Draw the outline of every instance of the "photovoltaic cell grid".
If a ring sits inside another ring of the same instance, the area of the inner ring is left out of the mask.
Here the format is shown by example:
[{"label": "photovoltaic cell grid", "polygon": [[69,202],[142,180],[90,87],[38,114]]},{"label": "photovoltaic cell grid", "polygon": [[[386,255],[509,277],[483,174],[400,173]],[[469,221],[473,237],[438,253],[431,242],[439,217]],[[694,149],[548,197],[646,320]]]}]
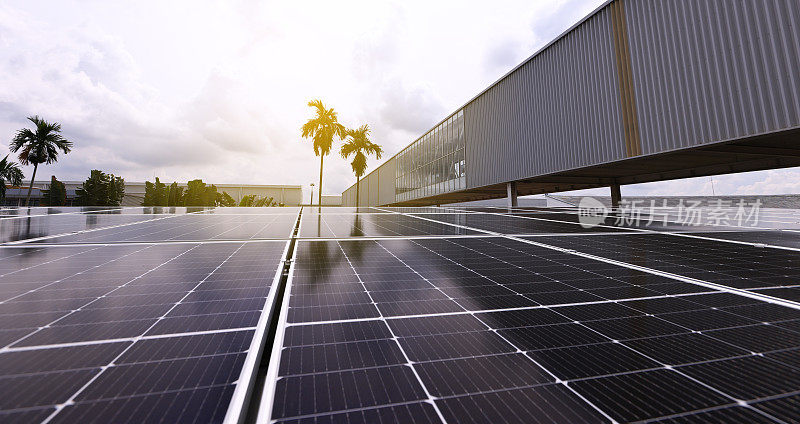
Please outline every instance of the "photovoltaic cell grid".
[{"label": "photovoltaic cell grid", "polygon": [[20,216],[0,218],[0,243],[22,240],[80,231],[92,230],[109,226],[125,225],[153,219],[158,217],[153,215],[117,215],[93,213],[85,214],[67,214],[49,215],[26,217]]},{"label": "photovoltaic cell grid", "polygon": [[299,237],[304,238],[346,238],[367,237],[398,236],[402,237],[439,235],[444,236],[467,235],[481,234],[480,232],[462,228],[440,222],[427,221],[410,216],[394,213],[366,213],[350,214],[328,213],[324,211],[311,214],[303,214]]},{"label": "photovoltaic cell grid", "polygon": [[[220,422],[231,409],[234,418],[244,405],[245,386],[251,384],[256,358],[274,304],[277,278],[289,244],[288,240],[193,243],[169,243],[164,236],[139,237],[157,239],[159,243],[120,243],[128,238],[103,236],[107,244],[66,244],[59,246],[39,246],[34,243],[0,248],[0,422]],[[231,217],[184,216],[208,227],[199,236],[221,237],[226,230],[280,227],[280,238],[289,238],[297,213],[275,221],[275,216]],[[162,228],[157,220],[121,227],[116,230],[136,228],[132,236],[150,235]],[[167,235],[190,234],[191,224]],[[88,237],[108,230],[97,230],[81,233]],[[244,240],[254,235],[253,229]]]},{"label": "photovoltaic cell grid", "polygon": [[42,243],[88,243],[133,242],[188,241],[223,240],[284,239],[289,239],[298,214],[242,214],[236,215],[203,213],[162,217],[138,224],[119,226],[37,240]]},{"label": "photovoltaic cell grid", "polygon": [[623,261],[663,271],[714,283],[733,288],[752,291],[795,302],[800,301],[800,251],[777,249],[660,234],[647,235],[587,237],[542,237],[534,240],[544,243],[577,250],[599,256]]},{"label": "photovoltaic cell grid", "polygon": [[[720,284],[734,265],[742,280],[773,282],[792,276],[796,265],[771,255],[794,252],[668,235],[640,235],[626,229],[582,230],[572,212],[545,210],[514,216],[489,208],[358,208],[305,208],[292,274],[283,309],[265,395],[270,402],[266,417],[283,422],[598,422],[606,421],[711,422],[795,422],[800,394],[800,316],[798,310],[581,256],[582,252]],[[149,216],[147,221],[89,228],[86,232],[52,237],[53,231],[35,243],[0,250],[0,354],[0,396],[13,406],[0,405],[3,421],[147,421],[220,422],[237,391],[253,339],[263,333],[254,325],[270,311],[264,305],[287,243],[254,241],[258,239],[288,239],[297,214],[289,208],[221,208],[191,211],[187,216]],[[634,250],[657,249],[643,255],[655,260],[669,244],[701,240],[705,256],[676,255],[665,262],[695,267],[669,270],[635,255]],[[790,299],[792,283],[746,287],[752,291]],[[576,249],[566,252],[532,245],[501,234],[531,234],[531,240]],[[600,256],[597,248],[603,240],[618,246]],[[744,251],[747,259],[731,264],[722,259]],[[685,271],[721,272],[719,280]],[[206,280],[196,281],[211,265],[215,269]],[[153,269],[124,285],[125,277]],[[337,241],[309,241],[319,237],[341,239]],[[626,257],[620,248],[634,242]],[[56,241],[70,247],[45,247]],[[770,274],[746,274],[758,268]]]},{"label": "photovoltaic cell grid", "polygon": [[[800,214],[795,210],[762,209],[747,220],[751,210],[747,209],[743,212],[735,208],[722,209],[710,207],[714,201],[705,203],[703,207],[694,209],[684,208],[664,208],[656,207],[651,209],[649,204],[637,203],[635,211],[629,206],[622,208],[619,214],[609,213],[602,223],[604,227],[594,228],[595,232],[601,229],[631,229],[670,232],[724,232],[732,235],[751,234],[755,231],[762,230],[761,238],[777,240],[787,239],[797,241],[789,236],[800,229]],[[512,216],[524,219],[546,221],[558,221],[579,224],[581,212],[578,208],[543,209],[539,208],[508,208],[493,207],[489,208],[470,208],[468,212]]]},{"label": "photovoltaic cell grid", "polygon": [[504,234],[524,234],[557,233],[567,234],[572,233],[619,232],[629,232],[623,228],[600,227],[584,228],[575,222],[566,221],[560,222],[549,217],[543,217],[535,219],[528,219],[518,216],[510,216],[493,213],[449,213],[447,214],[412,214],[420,217],[462,226]]},{"label": "photovoltaic cell grid", "polygon": [[687,420],[758,422],[797,421],[796,394],[800,388],[800,325],[800,311],[558,251],[498,237],[416,240],[336,241],[299,241],[282,321],[282,347],[274,359],[278,365],[270,418],[280,422],[575,422]]}]

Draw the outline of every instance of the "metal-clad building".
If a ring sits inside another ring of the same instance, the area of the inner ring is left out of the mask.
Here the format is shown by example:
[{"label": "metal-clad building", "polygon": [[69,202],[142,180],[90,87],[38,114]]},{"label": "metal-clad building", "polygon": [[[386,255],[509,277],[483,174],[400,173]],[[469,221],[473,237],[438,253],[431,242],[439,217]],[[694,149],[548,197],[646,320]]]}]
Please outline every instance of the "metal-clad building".
[{"label": "metal-clad building", "polygon": [[[799,0],[610,0],[361,180],[361,205],[420,205],[503,197],[513,190],[521,195],[785,167],[800,165],[800,11]],[[343,205],[355,205],[354,185],[343,194]]]}]

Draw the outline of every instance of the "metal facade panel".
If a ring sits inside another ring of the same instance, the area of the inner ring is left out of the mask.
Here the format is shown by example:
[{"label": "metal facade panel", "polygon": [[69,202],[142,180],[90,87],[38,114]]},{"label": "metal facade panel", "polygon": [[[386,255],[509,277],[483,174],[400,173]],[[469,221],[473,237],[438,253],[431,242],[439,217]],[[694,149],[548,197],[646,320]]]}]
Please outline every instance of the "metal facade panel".
[{"label": "metal facade panel", "polygon": [[[600,9],[484,91],[463,107],[466,151],[466,190],[475,188],[617,161],[630,156],[655,154],[800,127],[800,9],[796,0],[616,0]],[[385,185],[387,196],[396,179],[380,179]],[[378,195],[379,204],[387,203]]]},{"label": "metal facade panel", "polygon": [[396,165],[395,158],[391,158],[376,170],[378,175],[379,185],[378,202],[370,206],[387,205],[395,202],[396,170]]},{"label": "metal facade panel", "polygon": [[373,172],[367,176],[368,182],[368,203],[365,204],[368,206],[374,206],[378,205],[379,199],[380,182],[379,177],[379,172]]},{"label": "metal facade panel", "polygon": [[625,158],[625,152],[610,13],[607,7],[590,18],[493,86],[465,107],[465,115],[467,188],[472,188]]},{"label": "metal facade panel", "polygon": [[798,0],[625,0],[636,100],[644,153],[651,154],[800,126],[800,10]]},{"label": "metal facade panel", "polygon": [[355,185],[349,188],[343,192],[342,197],[342,206],[355,206]]},{"label": "metal facade panel", "polygon": [[[357,206],[364,206],[369,204],[369,182],[368,176],[361,179],[359,186],[358,202],[361,204]],[[355,205],[355,199],[354,201],[354,207]]]}]

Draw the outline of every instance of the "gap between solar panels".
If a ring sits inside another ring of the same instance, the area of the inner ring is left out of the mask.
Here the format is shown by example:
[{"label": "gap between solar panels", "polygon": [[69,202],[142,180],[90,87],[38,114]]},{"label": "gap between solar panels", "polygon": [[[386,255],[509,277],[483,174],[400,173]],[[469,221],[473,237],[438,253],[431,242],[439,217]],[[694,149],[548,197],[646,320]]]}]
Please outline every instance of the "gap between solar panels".
[{"label": "gap between solar panels", "polygon": [[[800,309],[800,303],[731,287],[650,268],[586,253],[571,249],[564,248],[518,237],[472,227],[435,220],[430,218],[412,215],[399,212],[393,212],[398,214],[415,218],[481,232],[489,235],[506,238],[512,240],[589,259],[625,267],[631,269],[666,277],[680,281],[763,301],[796,309]],[[790,250],[800,250],[800,249],[795,249],[787,248]],[[738,243],[741,244],[752,244],[750,243]]]},{"label": "gap between solar panels", "polygon": [[[288,296],[286,290],[294,268],[294,261],[297,239],[299,233],[303,210],[301,206],[294,226],[277,283],[275,300],[269,315],[270,319],[265,329],[263,339],[260,344],[258,358],[250,376],[247,390],[238,414],[234,415],[229,410],[225,420],[226,424],[239,424],[256,422],[265,401],[263,397],[265,384],[270,381],[269,376],[273,367],[277,373],[277,364],[272,367],[272,358],[276,346],[281,346],[283,334],[278,332],[279,323],[286,313]],[[263,355],[269,347],[272,347],[268,355]]]}]

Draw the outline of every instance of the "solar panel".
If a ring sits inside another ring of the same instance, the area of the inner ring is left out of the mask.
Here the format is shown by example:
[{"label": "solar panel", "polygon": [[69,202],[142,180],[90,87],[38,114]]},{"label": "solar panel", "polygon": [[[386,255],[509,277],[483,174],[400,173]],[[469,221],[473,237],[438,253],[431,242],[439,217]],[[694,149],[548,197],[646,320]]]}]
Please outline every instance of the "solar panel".
[{"label": "solar panel", "polygon": [[[540,209],[508,212],[497,208],[430,208],[304,208],[297,227],[297,208],[222,208],[168,212],[142,209],[94,212],[76,211],[40,218],[53,231],[0,246],[0,420],[4,422],[134,422],[153,421],[182,422],[432,422],[514,423],[585,422],[794,422],[800,381],[800,305],[795,306],[797,269],[794,250],[737,243],[705,234],[698,238],[610,229],[587,230],[577,225],[573,211]],[[86,222],[87,215],[102,215],[95,226],[74,228],[70,222]],[[291,265],[284,277],[284,259]]]},{"label": "solar panel", "polygon": [[125,225],[111,225],[89,231],[74,231],[69,234],[57,234],[53,236],[39,238],[34,242],[45,243],[92,243],[137,242],[184,241],[224,240],[286,239],[290,237],[297,215],[285,214],[246,215],[240,216],[229,214],[214,215],[200,214],[189,214],[187,215],[162,215],[146,220]]},{"label": "solar panel", "polygon": [[[139,414],[144,417],[167,398],[180,399],[199,408],[186,412],[201,422],[225,416],[239,381],[255,366],[254,341],[263,330],[274,293],[273,283],[287,242],[214,244],[125,246],[107,246],[67,259],[73,262],[60,280],[51,280],[52,276],[64,272],[58,260],[24,271],[3,275],[3,282],[25,282],[30,289],[19,295],[5,294],[0,313],[18,323],[33,314],[28,326],[6,340],[0,354],[4,395],[0,415],[44,411],[55,422],[74,422],[89,419],[104,421],[123,421]],[[55,295],[61,291],[76,297],[75,287],[90,286],[97,291],[74,298]],[[191,417],[174,412],[177,420]],[[207,398],[213,392],[218,394],[216,398]]]},{"label": "solar panel", "polygon": [[411,214],[419,217],[503,234],[547,234],[558,233],[562,234],[581,233],[628,232],[629,230],[623,228],[603,227],[584,228],[578,224],[577,217],[571,222],[561,222],[545,217],[533,219],[526,219],[520,216],[512,216],[496,213],[453,213],[429,214]]},{"label": "solar panel", "polygon": [[[137,422],[156,420],[206,422],[238,417],[246,409],[245,399],[252,387],[261,349],[277,294],[277,284],[289,244],[288,240],[256,241],[270,227],[278,238],[288,239],[298,214],[253,215],[244,219],[190,215],[137,215],[55,215],[40,218],[65,222],[95,220],[104,224],[129,216],[133,224],[101,229],[72,226],[81,233],[47,239],[47,246],[28,243],[0,247],[0,422],[82,422],[86,421]],[[179,243],[174,240],[193,238],[193,231],[202,242]],[[235,239],[219,242],[229,233]],[[175,408],[176,401],[188,408]]]},{"label": "solar panel", "polygon": [[315,213],[317,214],[304,214],[302,219],[299,236],[303,238],[342,238],[388,236],[464,235],[469,234],[480,234],[475,231],[456,227],[439,222],[424,221],[410,216],[390,213],[346,214]]},{"label": "solar panel", "polygon": [[[408,418],[456,422],[581,422],[650,420],[713,410],[711,416],[770,418],[751,405],[773,396],[784,396],[798,389],[798,378],[789,377],[742,401],[724,387],[729,372],[743,373],[730,384],[741,384],[747,378],[777,378],[798,371],[780,358],[761,359],[760,353],[800,348],[800,334],[776,325],[782,321],[764,324],[736,308],[772,306],[758,300],[703,287],[657,275],[499,237],[478,238],[381,239],[366,241],[300,241],[298,245],[272,360],[277,365],[266,392],[269,418],[281,422],[326,422],[338,419],[360,422],[365,416],[379,416],[388,423]],[[740,338],[726,331],[756,332],[760,336]],[[414,405],[415,416],[392,407]],[[700,329],[693,328],[696,318],[704,318]],[[782,312],[792,314],[793,309],[775,305]]]},{"label": "solar panel", "polygon": [[612,259],[633,263],[650,268],[717,284],[735,289],[740,289],[772,296],[778,298],[796,302],[800,297],[796,288],[800,285],[800,251],[742,244],[737,244],[705,239],[680,237],[663,234],[608,236],[594,236],[590,239],[583,237],[536,237],[536,241]]},{"label": "solar panel", "polygon": [[150,220],[157,217],[152,215],[102,214],[96,212],[89,214],[58,214],[28,217],[8,217],[0,219],[0,243],[10,242],[89,230],[107,227],[125,226]]}]

